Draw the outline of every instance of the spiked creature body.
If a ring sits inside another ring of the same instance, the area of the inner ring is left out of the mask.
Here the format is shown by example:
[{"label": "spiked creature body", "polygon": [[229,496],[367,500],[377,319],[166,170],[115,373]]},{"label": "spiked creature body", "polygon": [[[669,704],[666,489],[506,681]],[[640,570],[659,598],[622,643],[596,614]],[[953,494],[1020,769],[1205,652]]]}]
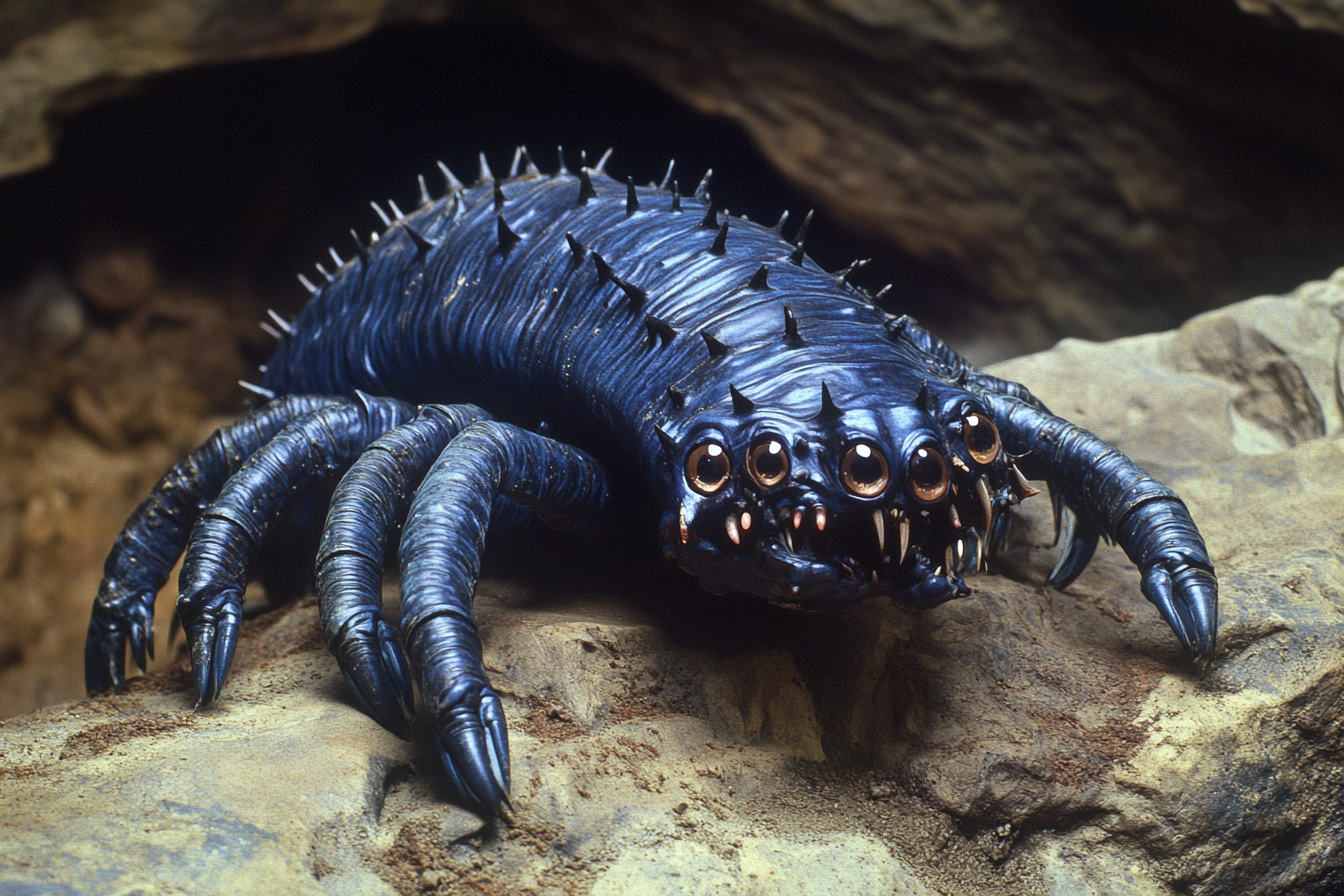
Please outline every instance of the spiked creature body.
[{"label": "spiked creature body", "polygon": [[[808,610],[839,611],[875,595],[918,609],[970,593],[961,575],[1003,545],[1013,505],[1035,492],[1027,479],[1047,480],[1067,542],[1051,583],[1063,588],[1087,565],[1100,536],[1117,541],[1142,573],[1142,589],[1190,652],[1206,663],[1216,647],[1216,581],[1203,542],[1180,499],[1113,448],[1048,412],[1024,387],[980,373],[907,317],[888,316],[840,275],[823,272],[802,252],[806,221],[791,244],[779,232],[716,212],[704,184],[683,200],[674,181],[644,188],[613,182],[599,165],[544,177],[522,152],[506,180],[495,180],[484,161],[478,183],[465,188],[445,169],[449,191],[411,214],[386,216],[383,235],[333,272],[294,324],[275,318],[280,346],[256,391],[271,400],[178,464],[132,516],[109,557],[90,625],[85,674],[91,691],[122,687],[126,644],[144,669],[155,594],[185,547],[178,607],[202,704],[219,695],[236,645],[243,589],[260,546],[294,500],[337,483],[315,569],[327,643],[370,714],[392,731],[406,735],[417,678],[448,770],[466,802],[489,811],[508,798],[509,762],[504,713],[484,670],[471,608],[485,533],[533,517],[562,530],[598,528],[613,502],[643,508],[660,523],[663,554],[713,592],[745,592]],[[569,443],[522,430],[464,402],[494,395],[553,423]],[[403,605],[400,633],[384,619],[380,597],[384,552],[398,527]]]}]

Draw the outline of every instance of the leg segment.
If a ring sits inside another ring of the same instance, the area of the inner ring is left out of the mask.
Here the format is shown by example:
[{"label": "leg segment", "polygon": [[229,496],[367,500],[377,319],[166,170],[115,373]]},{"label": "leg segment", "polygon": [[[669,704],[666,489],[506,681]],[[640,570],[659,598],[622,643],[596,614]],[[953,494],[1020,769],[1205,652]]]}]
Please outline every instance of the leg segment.
[{"label": "leg segment", "polygon": [[411,421],[389,431],[371,444],[342,479],[333,497],[316,563],[317,590],[326,643],[370,715],[388,730],[407,737],[407,721],[414,711],[411,683],[399,636],[383,615],[381,593],[387,541],[407,510],[412,494],[445,446],[472,422],[491,418],[477,406],[428,405]]},{"label": "leg segment", "polygon": [[219,693],[236,646],[244,586],[261,542],[296,497],[335,480],[373,439],[412,416],[415,409],[403,402],[358,394],[355,400],[321,409],[296,419],[246,461],[205,511],[191,533],[179,582],[178,612],[191,649],[192,666],[200,704],[210,703]]},{"label": "leg segment", "polygon": [[508,798],[509,768],[507,732],[500,700],[490,686],[482,662],[482,650],[471,607],[493,501],[498,494],[533,508],[542,521],[559,530],[577,531],[593,527],[609,503],[606,476],[595,460],[581,451],[506,424],[480,421],[466,428],[443,452],[413,499],[401,542],[403,634],[427,704],[431,707],[443,763],[466,801],[489,812]]},{"label": "leg segment", "polygon": [[220,429],[163,477],[143,503],[132,513],[108,556],[100,589],[93,606],[85,652],[85,683],[91,694],[113,689],[119,692],[124,685],[126,644],[129,639],[135,660],[142,673],[153,654],[152,623],[155,598],[185,546],[192,527],[206,503],[214,499],[228,478],[256,451],[296,417],[345,399],[319,396],[287,396],[271,402],[240,421]]},{"label": "leg segment", "polygon": [[999,422],[1006,449],[1017,456],[1027,477],[1050,481],[1058,515],[1061,503],[1078,516],[1068,533],[1069,544],[1050,581],[1062,589],[1087,565],[1100,535],[1116,541],[1142,573],[1142,592],[1157,608],[1186,648],[1205,664],[1212,659],[1216,645],[1217,615],[1217,581],[1204,543],[1184,504],[1171,489],[1154,480],[1129,458],[1090,433],[1043,410],[1006,395],[988,391],[980,393]]}]

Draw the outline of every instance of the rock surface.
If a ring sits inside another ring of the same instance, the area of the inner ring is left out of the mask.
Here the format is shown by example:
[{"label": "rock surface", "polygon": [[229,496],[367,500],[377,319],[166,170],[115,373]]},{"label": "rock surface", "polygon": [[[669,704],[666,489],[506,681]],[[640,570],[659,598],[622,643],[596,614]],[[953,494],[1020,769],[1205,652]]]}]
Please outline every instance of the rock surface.
[{"label": "rock surface", "polygon": [[513,812],[491,824],[453,806],[424,736],[403,744],[362,716],[320,643],[312,601],[248,622],[224,700],[198,714],[181,667],[137,681],[128,694],[51,708],[0,725],[0,892],[235,891],[258,884],[289,892],[897,893],[992,894],[1337,893],[1344,884],[1344,402],[1340,385],[1344,274],[1197,318],[1176,332],[1100,345],[1072,341],[996,370],[1026,382],[1056,410],[1111,440],[1181,492],[1206,536],[1221,578],[1222,622],[1218,660],[1207,676],[1194,676],[1118,550],[1106,548],[1066,593],[1038,587],[1053,560],[1045,500],[1029,501],[1011,553],[975,582],[976,596],[918,616],[874,604],[837,619],[818,619],[736,602],[653,605],[631,592],[567,597],[492,579],[477,601],[488,667],[509,713],[514,770]]},{"label": "rock surface", "polygon": [[[362,36],[381,23],[405,18],[442,22],[469,10],[505,31],[529,26],[575,53],[629,67],[695,108],[738,121],[776,165],[840,221],[968,280],[996,304],[965,324],[963,338],[983,359],[1047,346],[1062,334],[1098,338],[1172,327],[1191,314],[1344,262],[1344,52],[1344,7],[1336,0],[1243,0],[1239,8],[1207,0],[1177,4],[831,0],[713,4],[495,0],[465,5],[439,0],[348,0],[255,4],[230,0],[146,0],[137,3],[13,4],[0,17],[0,175],[29,169],[50,158],[50,128],[69,112],[151,73],[208,62],[321,50]],[[508,140],[532,140],[524,125]]]}]

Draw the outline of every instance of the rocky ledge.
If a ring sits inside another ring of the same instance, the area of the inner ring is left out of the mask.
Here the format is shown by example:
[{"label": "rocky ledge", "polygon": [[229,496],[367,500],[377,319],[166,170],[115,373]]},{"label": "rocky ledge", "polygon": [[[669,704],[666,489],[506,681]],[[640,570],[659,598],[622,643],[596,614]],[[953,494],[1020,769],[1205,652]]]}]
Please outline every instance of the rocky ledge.
[{"label": "rocky ledge", "polygon": [[484,581],[478,603],[488,666],[509,712],[514,762],[513,811],[491,822],[455,807],[426,742],[402,743],[362,715],[320,642],[312,600],[249,622],[225,699],[198,713],[182,669],[138,680],[124,696],[67,704],[0,723],[0,893],[212,892],[973,893],[1336,893],[1344,886],[1344,428],[1340,362],[1344,271],[1285,296],[1260,298],[1197,318],[1174,332],[1099,345],[1072,341],[996,369],[1027,383],[1054,408],[1116,444],[1182,493],[1206,536],[1222,582],[1220,655],[1202,678],[1189,667],[1118,549],[1105,549],[1066,593],[1039,587],[1054,557],[1046,501],[1028,501],[1012,554],[975,581],[975,597],[917,616],[874,604],[841,619],[815,619],[733,601],[731,610],[698,603],[653,614],[634,592],[564,599],[502,580]]}]

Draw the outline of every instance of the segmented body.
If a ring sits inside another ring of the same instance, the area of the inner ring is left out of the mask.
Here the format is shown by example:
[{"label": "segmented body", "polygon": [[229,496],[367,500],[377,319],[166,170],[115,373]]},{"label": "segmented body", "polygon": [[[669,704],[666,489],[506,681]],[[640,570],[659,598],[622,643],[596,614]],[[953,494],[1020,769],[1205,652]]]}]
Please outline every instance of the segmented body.
[{"label": "segmented body", "polygon": [[[617,184],[599,168],[512,174],[464,188],[450,176],[448,196],[398,220],[333,274],[282,338],[258,391],[280,398],[179,465],[132,518],[113,551],[91,625],[86,671],[92,690],[120,685],[126,640],[143,668],[153,596],[188,537],[179,605],[203,702],[219,693],[236,641],[241,592],[260,545],[295,494],[340,480],[316,565],[328,643],[371,714],[400,734],[412,709],[411,666],[433,713],[446,767],[469,802],[489,808],[507,797],[508,759],[503,713],[484,673],[470,607],[486,529],[534,513],[552,526],[578,529],[599,524],[612,497],[658,514],[664,554],[714,592],[742,591],[811,610],[840,610],[875,594],[920,608],[969,593],[961,575],[1002,543],[1012,506],[1033,492],[1026,478],[1046,479],[1069,526],[1065,554],[1052,580],[1062,587],[1087,565],[1099,535],[1116,539],[1143,572],[1143,589],[1190,651],[1207,661],[1216,633],[1216,585],[1203,543],[1178,497],[1113,449],[1051,414],[1022,387],[978,372],[911,320],[889,316],[840,276],[822,271],[779,231],[717,213],[704,192]],[[400,636],[382,618],[378,589],[384,547],[405,515],[400,547],[404,614]],[[556,440],[494,421],[487,410],[529,414],[553,424]]]}]

